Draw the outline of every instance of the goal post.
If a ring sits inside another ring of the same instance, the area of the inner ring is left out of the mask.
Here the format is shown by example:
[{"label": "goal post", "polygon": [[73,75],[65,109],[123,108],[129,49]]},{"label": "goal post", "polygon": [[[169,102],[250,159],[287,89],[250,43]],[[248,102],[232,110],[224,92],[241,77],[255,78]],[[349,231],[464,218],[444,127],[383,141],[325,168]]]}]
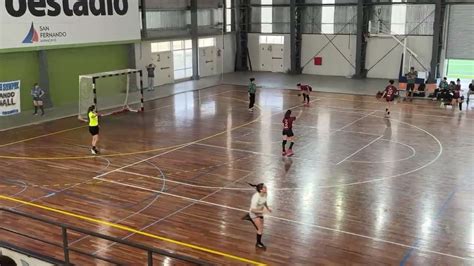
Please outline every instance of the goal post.
[{"label": "goal post", "polygon": [[136,112],[144,111],[143,84],[143,74],[142,70],[134,69],[124,69],[113,71],[89,74],[79,76],[79,103],[78,118],[81,120],[87,120],[87,110],[91,105],[95,105],[97,110],[101,111],[102,115],[109,115],[127,111]]}]

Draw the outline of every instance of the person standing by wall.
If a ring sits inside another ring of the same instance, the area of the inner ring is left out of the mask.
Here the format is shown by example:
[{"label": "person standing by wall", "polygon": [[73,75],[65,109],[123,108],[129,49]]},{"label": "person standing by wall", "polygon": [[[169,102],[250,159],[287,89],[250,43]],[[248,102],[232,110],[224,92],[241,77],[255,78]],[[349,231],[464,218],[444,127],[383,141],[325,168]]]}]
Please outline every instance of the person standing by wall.
[{"label": "person standing by wall", "polygon": [[40,87],[38,83],[35,83],[31,91],[31,95],[33,99],[34,111],[34,115],[37,115],[38,113],[38,108],[40,108],[42,117],[45,114],[43,104],[43,97],[45,94],[44,90],[41,88]]},{"label": "person standing by wall", "polygon": [[248,86],[249,102],[249,112],[253,112],[254,110],[255,99],[256,89],[257,87],[255,83],[255,78],[250,78],[250,82]]},{"label": "person standing by wall", "polygon": [[413,98],[413,92],[415,88],[415,85],[416,79],[418,76],[417,70],[416,72],[414,68],[415,67],[411,67],[409,72],[406,74],[407,84],[407,99],[410,99],[411,102]]},{"label": "person standing by wall", "polygon": [[148,86],[147,90],[150,91],[154,90],[154,83],[155,71],[156,65],[155,65],[152,63],[151,63],[145,68],[147,69],[148,77]]}]

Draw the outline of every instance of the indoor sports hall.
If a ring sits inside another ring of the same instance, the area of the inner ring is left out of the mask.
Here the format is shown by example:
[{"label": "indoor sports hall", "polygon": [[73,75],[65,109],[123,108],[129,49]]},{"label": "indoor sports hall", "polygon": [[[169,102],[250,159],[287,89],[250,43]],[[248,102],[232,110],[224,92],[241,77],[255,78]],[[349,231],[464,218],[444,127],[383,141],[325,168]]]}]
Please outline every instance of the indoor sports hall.
[{"label": "indoor sports hall", "polygon": [[0,2],[0,265],[450,265],[474,265],[474,0],[154,0],[7,0]]}]

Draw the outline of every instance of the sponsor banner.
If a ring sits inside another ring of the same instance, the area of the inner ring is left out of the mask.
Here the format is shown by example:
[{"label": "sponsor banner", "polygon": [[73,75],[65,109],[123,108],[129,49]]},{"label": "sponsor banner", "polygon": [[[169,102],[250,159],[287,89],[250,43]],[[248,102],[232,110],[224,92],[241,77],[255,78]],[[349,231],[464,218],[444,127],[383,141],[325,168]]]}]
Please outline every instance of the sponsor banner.
[{"label": "sponsor banner", "polygon": [[0,5],[0,49],[21,48],[29,48],[37,46],[65,45],[125,41],[140,40],[140,20],[138,0],[1,0]]},{"label": "sponsor banner", "polygon": [[20,81],[18,80],[16,81],[0,82],[0,116],[5,116],[10,115],[17,114],[21,112],[20,103]]}]

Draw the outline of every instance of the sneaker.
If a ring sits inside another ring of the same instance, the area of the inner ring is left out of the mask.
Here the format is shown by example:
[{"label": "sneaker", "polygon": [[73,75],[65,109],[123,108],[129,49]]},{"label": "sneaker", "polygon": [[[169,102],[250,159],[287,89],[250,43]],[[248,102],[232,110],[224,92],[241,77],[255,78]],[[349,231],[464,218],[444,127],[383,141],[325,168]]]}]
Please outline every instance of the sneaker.
[{"label": "sneaker", "polygon": [[100,152],[96,147],[94,150],[96,153],[97,154],[101,153]]},{"label": "sneaker", "polygon": [[39,114],[35,112],[33,115],[35,115],[35,116]]},{"label": "sneaker", "polygon": [[290,157],[294,155],[293,151],[291,150],[293,149],[289,149],[286,153],[286,156]]},{"label": "sneaker", "polygon": [[91,148],[91,150],[90,150],[93,155],[96,155],[97,154],[96,150],[95,150]]},{"label": "sneaker", "polygon": [[286,151],[282,151],[282,156],[285,156],[287,154]]},{"label": "sneaker", "polygon": [[249,112],[253,112],[253,108],[249,108]]},{"label": "sneaker", "polygon": [[264,249],[265,251],[266,247],[263,243],[256,243],[256,247],[259,248]]}]

